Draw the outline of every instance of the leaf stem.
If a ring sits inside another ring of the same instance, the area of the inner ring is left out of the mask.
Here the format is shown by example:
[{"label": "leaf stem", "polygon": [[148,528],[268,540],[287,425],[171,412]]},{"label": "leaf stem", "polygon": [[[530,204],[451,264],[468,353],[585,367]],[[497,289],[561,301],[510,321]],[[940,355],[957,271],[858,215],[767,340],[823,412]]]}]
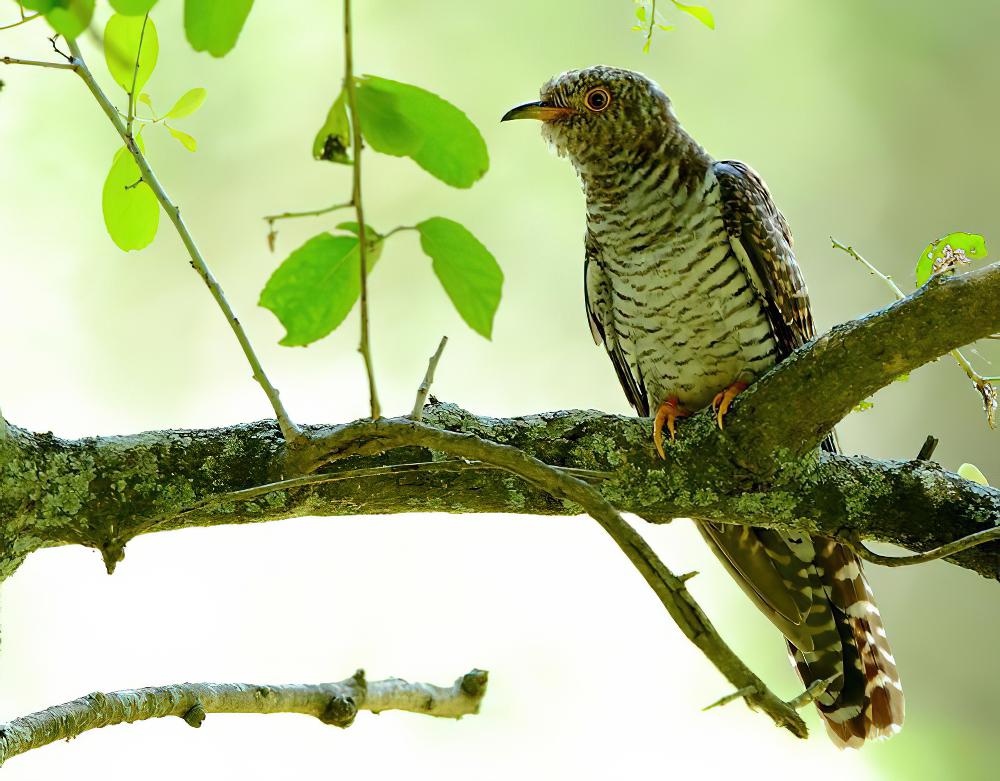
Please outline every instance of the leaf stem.
[{"label": "leaf stem", "polygon": [[344,87],[347,93],[352,131],[353,167],[352,196],[351,201],[354,207],[359,230],[360,284],[360,308],[361,328],[359,349],[364,361],[369,389],[371,419],[377,419],[381,416],[372,360],[369,333],[368,286],[368,268],[367,264],[368,246],[362,199],[361,164],[362,141],[359,114],[357,107],[356,88],[353,71],[353,52],[351,14],[351,0],[344,0],[344,27],[345,61]]},{"label": "leaf stem", "polygon": [[135,62],[133,72],[132,86],[128,93],[127,135],[132,136],[133,125],[135,114],[135,94],[139,64],[144,37],[149,17],[148,11],[144,17],[137,49]]},{"label": "leaf stem", "polygon": [[339,210],[352,207],[354,205],[352,201],[342,203],[338,203],[331,206],[318,209],[293,212],[289,211],[278,214],[268,215],[262,218],[273,227],[273,223],[280,220],[321,216]]},{"label": "leaf stem", "polygon": [[252,370],[253,377],[262,387],[271,405],[286,442],[293,444],[302,437],[301,431],[290,418],[280,399],[279,393],[267,377],[247,335],[224,293],[211,271],[180,214],[180,210],[170,199],[116,109],[97,83],[87,65],[75,40],[68,40],[73,59],[69,67],[77,72],[89,89],[121,137],[136,163],[145,182],[150,188],[169,217],[189,254],[191,265],[203,280],[234,333]]}]

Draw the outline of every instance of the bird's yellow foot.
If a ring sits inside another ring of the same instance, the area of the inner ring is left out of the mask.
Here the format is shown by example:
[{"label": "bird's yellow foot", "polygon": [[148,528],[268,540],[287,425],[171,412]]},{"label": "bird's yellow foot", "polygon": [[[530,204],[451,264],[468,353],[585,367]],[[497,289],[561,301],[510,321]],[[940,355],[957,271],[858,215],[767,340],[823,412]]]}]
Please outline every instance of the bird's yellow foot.
[{"label": "bird's yellow foot", "polygon": [[687,416],[691,414],[680,406],[676,397],[671,397],[661,404],[656,413],[653,426],[653,439],[656,450],[661,459],[666,459],[665,452],[663,448],[663,429],[665,425],[669,433],[671,441],[675,441],[676,437],[675,423],[677,418]]},{"label": "bird's yellow foot", "polygon": [[747,383],[741,381],[737,381],[724,390],[718,393],[714,398],[712,404],[712,408],[716,415],[718,426],[720,430],[724,428],[724,418],[729,408],[736,396],[748,387]]}]

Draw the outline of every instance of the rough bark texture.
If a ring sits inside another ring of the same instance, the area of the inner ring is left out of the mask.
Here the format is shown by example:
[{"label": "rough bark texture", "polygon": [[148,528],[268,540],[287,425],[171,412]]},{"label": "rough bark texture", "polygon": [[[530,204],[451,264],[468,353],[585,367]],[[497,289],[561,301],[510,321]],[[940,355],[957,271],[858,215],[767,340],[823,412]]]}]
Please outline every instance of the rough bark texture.
[{"label": "rough bark texture", "polygon": [[[289,477],[283,440],[273,420],[218,429],[158,432],[70,441],[10,428],[10,436],[0,444],[0,572],[6,577],[31,550],[70,542],[101,549],[111,561],[117,560],[126,542],[138,534],[191,526],[264,521],[305,515],[334,516],[408,512],[574,514],[580,511],[503,470],[438,468],[365,476],[270,492],[245,501],[202,502],[206,499]],[[550,464],[609,472],[597,487],[612,504],[658,524],[679,516],[799,528],[832,536],[853,530],[863,538],[891,542],[920,552],[995,525],[1000,517],[1000,491],[971,483],[929,462],[897,462],[824,454],[787,462],[764,481],[719,458],[709,443],[720,438],[707,414],[686,423],[666,462],[659,461],[651,447],[648,420],[607,415],[592,411],[565,411],[508,419],[480,418],[449,404],[434,404],[424,412],[425,423],[514,446]],[[330,471],[347,472],[396,464],[447,459],[444,455],[419,447],[401,447],[380,455],[355,455],[338,459]],[[1000,574],[1000,544],[986,544],[957,555],[953,561],[992,579]]]}]

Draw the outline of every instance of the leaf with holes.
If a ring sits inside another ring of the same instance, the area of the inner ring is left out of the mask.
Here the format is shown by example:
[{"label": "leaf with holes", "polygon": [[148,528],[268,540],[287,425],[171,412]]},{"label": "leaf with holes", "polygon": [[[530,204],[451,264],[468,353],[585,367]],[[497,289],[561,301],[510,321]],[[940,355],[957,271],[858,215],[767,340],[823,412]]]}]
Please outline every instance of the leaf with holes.
[{"label": "leaf with holes", "polygon": [[107,66],[113,78],[126,93],[132,92],[134,83],[135,92],[139,94],[154,70],[158,57],[158,35],[152,18],[115,14],[109,19],[105,28],[104,41],[104,49]]},{"label": "leaf with holes", "polygon": [[446,218],[434,217],[417,224],[422,249],[432,260],[433,270],[462,318],[473,330],[487,338],[491,338],[494,318],[501,298],[503,274],[494,257],[484,245],[461,224]]},{"label": "leaf with holes", "polygon": [[489,165],[486,144],[478,129],[460,109],[435,94],[415,86],[374,76],[365,76],[357,80],[357,100],[362,134],[373,149],[384,154],[409,157],[433,176],[454,187],[469,188],[484,175]]},{"label": "leaf with holes", "polygon": [[328,112],[325,122],[316,135],[313,144],[312,152],[315,159],[345,164],[350,164],[351,160],[348,151],[351,145],[350,125],[346,109],[346,93],[342,90]]},{"label": "leaf with holes", "polygon": [[184,24],[186,36],[191,46],[197,51],[208,51],[212,56],[221,57],[228,53],[235,45],[253,4],[253,0],[185,0],[184,13]]},{"label": "leaf with holes", "polygon": [[126,147],[122,147],[115,155],[103,188],[102,207],[105,224],[109,234],[116,245],[126,251],[142,249],[152,242],[158,228],[160,208],[156,197],[148,185],[142,181],[138,166]]},{"label": "leaf with holes", "polygon": [[943,237],[931,243],[923,250],[916,266],[916,284],[919,288],[935,274],[955,268],[958,264],[987,257],[987,249],[984,237],[978,234],[956,232]]}]

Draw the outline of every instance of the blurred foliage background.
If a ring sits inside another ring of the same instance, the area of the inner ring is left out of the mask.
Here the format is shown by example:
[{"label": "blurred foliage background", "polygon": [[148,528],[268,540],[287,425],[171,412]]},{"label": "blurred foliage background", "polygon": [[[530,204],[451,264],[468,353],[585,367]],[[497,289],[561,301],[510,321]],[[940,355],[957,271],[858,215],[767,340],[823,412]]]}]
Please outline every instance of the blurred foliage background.
[{"label": "blurred foliage background", "polygon": [[[799,743],[738,704],[704,713],[699,709],[726,692],[726,684],[677,632],[645,586],[593,523],[581,518],[407,517],[301,520],[240,528],[197,529],[136,539],[112,579],[93,550],[69,548],[37,552],[1,589],[0,720],[90,692],[186,680],[312,681],[344,678],[354,670],[446,682],[475,665],[492,671],[484,713],[456,724],[397,714],[362,718],[345,733],[299,717],[212,716],[198,733],[177,720],[108,729],[13,760],[3,772],[12,779],[173,777],[262,778],[328,772],[415,777],[625,777],[653,772],[767,778],[794,768],[810,778],[995,778],[1000,683],[985,663],[1000,640],[997,585],[941,563],[871,574],[908,696],[907,726],[896,739],[852,753],[836,753],[813,716],[814,739]],[[368,155],[365,174],[367,217],[382,229],[438,213],[462,221],[494,252],[507,277],[491,343],[468,330],[450,307],[411,234],[391,243],[371,280],[374,353],[386,413],[404,413],[441,334],[452,337],[434,383],[436,395],[483,414],[506,415],[569,407],[629,411],[606,358],[591,342],[582,305],[583,200],[570,166],[548,153],[533,125],[499,126],[498,117],[559,71],[600,62],[642,70],[663,84],[684,124],[714,156],[745,159],[763,174],[791,224],[821,330],[890,302],[889,292],[828,242],[831,234],[855,247],[909,289],[916,256],[929,240],[957,229],[983,233],[1000,248],[1000,159],[994,153],[1000,64],[992,52],[1000,7],[971,0],[870,1],[711,0],[716,32],[676,13],[677,30],[657,34],[645,56],[629,2],[364,2],[356,10],[356,68],[430,88],[464,109],[487,136],[493,166],[468,193],[445,188],[408,161]],[[69,73],[10,67],[0,97],[0,404],[17,426],[69,436],[228,424],[270,415],[231,335],[166,222],[149,250],[125,255],[107,237],[100,214],[100,188],[118,140],[81,82]],[[146,89],[161,106],[192,86],[208,88],[206,105],[184,126],[200,140],[193,156],[164,133],[146,133],[148,155],[240,314],[293,416],[304,421],[345,421],[367,412],[355,314],[331,337],[305,350],[278,347],[281,325],[255,301],[281,257],[344,215],[280,224],[277,254],[268,252],[264,214],[343,201],[351,171],[311,160],[311,141],[339,87],[342,57],[338,3],[257,1],[235,50],[222,61],[193,53],[183,39],[177,0],[161,0],[154,13],[160,33],[160,65]],[[883,458],[913,458],[928,432],[942,438],[936,457],[949,469],[969,460],[1000,482],[999,434],[987,431],[978,396],[957,368],[945,358],[877,394],[873,410],[851,416],[840,428],[844,449]],[[675,571],[701,570],[691,587],[728,639],[780,693],[798,693],[780,638],[719,568],[688,522],[643,530]],[[52,57],[41,23],[0,33],[0,54]],[[995,374],[1000,351],[988,343],[972,353],[982,371]],[[82,42],[96,74],[111,85],[98,51]]]}]

